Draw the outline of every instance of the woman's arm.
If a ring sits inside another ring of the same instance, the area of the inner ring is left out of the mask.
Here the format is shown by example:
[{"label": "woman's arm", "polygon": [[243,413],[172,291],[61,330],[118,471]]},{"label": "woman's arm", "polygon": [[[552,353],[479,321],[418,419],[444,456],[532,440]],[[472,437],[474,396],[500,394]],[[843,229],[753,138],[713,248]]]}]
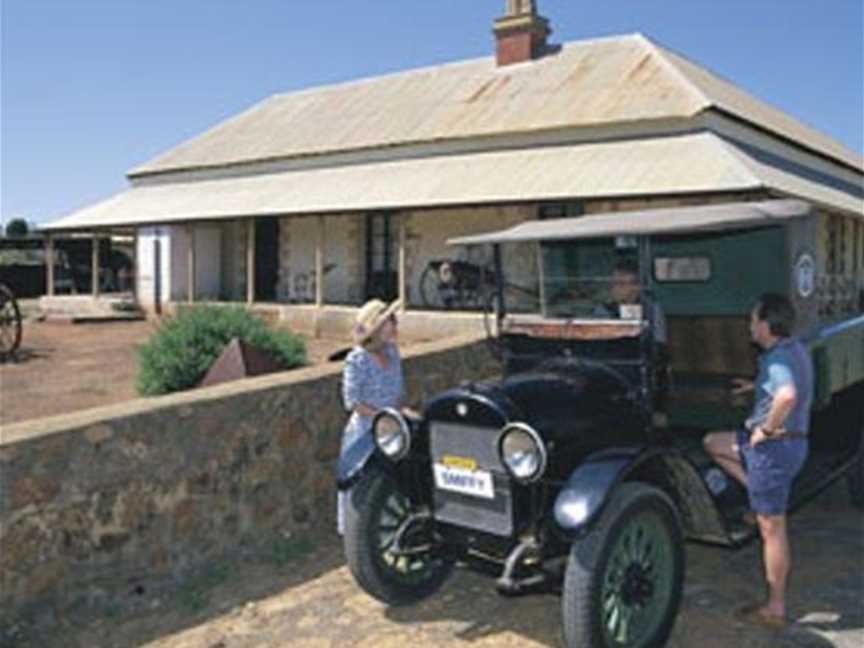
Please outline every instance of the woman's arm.
[{"label": "woman's arm", "polygon": [[399,409],[402,414],[409,418],[418,419],[422,418],[420,414],[416,409],[412,408],[408,402],[407,393],[405,388],[404,377],[401,360],[401,355],[397,346],[394,342],[392,346],[391,360],[395,363],[396,369],[399,375],[400,389],[400,393],[398,401],[399,405]]},{"label": "woman's arm", "polygon": [[[342,394],[344,406],[347,411],[358,411],[361,415],[368,416],[369,407],[364,403],[365,387],[368,377],[367,367],[362,352],[356,349],[348,355],[343,369],[342,382]],[[366,410],[366,414],[359,410]]]}]

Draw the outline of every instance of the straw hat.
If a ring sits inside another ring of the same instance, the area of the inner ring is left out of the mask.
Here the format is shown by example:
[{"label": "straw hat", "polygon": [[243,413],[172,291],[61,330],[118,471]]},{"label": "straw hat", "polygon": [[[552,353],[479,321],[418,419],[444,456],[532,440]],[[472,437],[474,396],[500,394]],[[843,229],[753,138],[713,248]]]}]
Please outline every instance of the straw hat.
[{"label": "straw hat", "polygon": [[388,305],[380,299],[373,299],[366,302],[358,311],[352,331],[353,338],[356,344],[360,345],[369,340],[387,320],[390,316],[397,312],[402,306],[401,300],[396,300]]}]

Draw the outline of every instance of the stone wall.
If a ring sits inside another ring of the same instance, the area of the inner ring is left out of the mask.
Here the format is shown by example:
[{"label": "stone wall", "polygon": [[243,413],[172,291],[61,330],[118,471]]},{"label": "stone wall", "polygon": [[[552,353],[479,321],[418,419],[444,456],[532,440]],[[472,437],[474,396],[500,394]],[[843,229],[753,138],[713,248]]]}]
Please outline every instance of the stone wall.
[{"label": "stone wall", "polygon": [[[253,550],[286,533],[334,533],[334,472],[345,415],[338,395],[341,364],[276,374],[153,399],[144,400],[5,427],[0,445],[0,628],[17,616],[48,608],[57,612],[100,603],[158,583],[180,583],[197,568],[238,551]],[[418,346],[404,358],[410,400],[416,403],[462,380],[494,375],[499,369],[482,342],[467,338]]]}]

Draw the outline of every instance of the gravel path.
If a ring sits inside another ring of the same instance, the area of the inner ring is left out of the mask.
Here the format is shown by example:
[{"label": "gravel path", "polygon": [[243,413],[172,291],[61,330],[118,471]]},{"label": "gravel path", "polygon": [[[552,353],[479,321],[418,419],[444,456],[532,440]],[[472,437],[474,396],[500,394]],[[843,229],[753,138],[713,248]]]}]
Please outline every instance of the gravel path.
[{"label": "gravel path", "polygon": [[[255,560],[233,566],[217,586],[204,590],[186,590],[162,600],[152,599],[135,616],[107,619],[81,627],[68,620],[60,646],[176,648],[252,648],[278,646],[305,648],[369,647],[382,648],[498,647],[545,648],[560,646],[559,598],[549,595],[506,599],[494,594],[492,580],[460,570],[438,595],[415,607],[389,609],[360,592],[343,563],[337,538],[330,537],[278,562]],[[673,648],[860,648],[864,643],[864,516],[849,506],[844,483],[839,483],[792,518],[791,531],[795,565],[791,582],[790,613],[795,622],[781,635],[740,625],[730,615],[738,605],[758,598],[761,592],[760,544],[754,542],[738,552],[689,544],[684,602],[669,646]],[[38,645],[53,645],[50,637]]]}]

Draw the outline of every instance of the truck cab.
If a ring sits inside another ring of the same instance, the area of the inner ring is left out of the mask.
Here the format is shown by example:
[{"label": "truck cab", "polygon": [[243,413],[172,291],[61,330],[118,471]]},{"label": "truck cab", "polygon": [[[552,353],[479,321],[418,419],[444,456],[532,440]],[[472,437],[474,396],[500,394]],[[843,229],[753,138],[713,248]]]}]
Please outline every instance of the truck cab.
[{"label": "truck cab", "polygon": [[[485,298],[489,349],[501,359],[501,373],[487,380],[455,386],[424,403],[422,420],[410,421],[389,409],[376,416],[371,437],[342,455],[339,486],[350,493],[345,540],[349,565],[361,588],[392,605],[411,603],[436,592],[456,564],[495,575],[498,590],[511,594],[547,589],[561,593],[564,636],[570,646],[659,646],[666,641],[677,613],[684,576],[683,542],[690,539],[738,548],[755,534],[740,523],[747,494],[714,463],[701,444],[706,432],[741,424],[750,405],[729,395],[730,378],[755,374],[756,356],[746,324],[755,299],[763,292],[786,293],[796,306],[800,336],[812,350],[817,374],[811,453],[791,495],[794,509],[837,478],[848,476],[854,501],[863,504],[862,438],[864,429],[864,319],[860,302],[827,313],[819,299],[817,213],[811,205],[794,199],[619,213],[523,223],[507,230],[452,240],[453,245],[492,245],[496,286]],[[502,246],[529,243],[537,256],[538,275],[534,286],[510,284],[502,259]]]}]

